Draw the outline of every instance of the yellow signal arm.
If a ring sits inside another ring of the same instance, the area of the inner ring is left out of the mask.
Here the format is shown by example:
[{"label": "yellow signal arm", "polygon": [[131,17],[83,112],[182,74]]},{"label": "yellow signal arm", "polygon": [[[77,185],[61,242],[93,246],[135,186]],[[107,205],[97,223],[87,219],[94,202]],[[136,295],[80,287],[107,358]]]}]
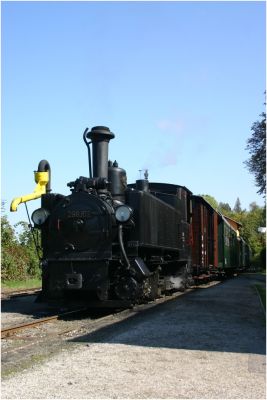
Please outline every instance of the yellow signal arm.
[{"label": "yellow signal arm", "polygon": [[49,181],[49,171],[42,171],[44,172],[35,171],[34,174],[35,181],[37,185],[36,186],[33,192],[33,193],[25,195],[20,197],[14,198],[11,204],[10,209],[11,212],[17,211],[18,206],[20,203],[24,203],[29,201],[32,200],[40,198],[42,195],[46,193],[46,187]]}]

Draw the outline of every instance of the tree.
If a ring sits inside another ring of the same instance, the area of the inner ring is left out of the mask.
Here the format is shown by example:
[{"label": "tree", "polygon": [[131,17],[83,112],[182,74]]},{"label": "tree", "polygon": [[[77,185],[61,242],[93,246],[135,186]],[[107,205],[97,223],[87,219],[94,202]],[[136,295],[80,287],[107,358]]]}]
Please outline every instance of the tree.
[{"label": "tree", "polygon": [[1,216],[1,239],[2,247],[16,245],[17,243],[16,237],[15,236],[15,232],[13,228],[10,224],[6,216],[4,215],[5,216]]},{"label": "tree", "polygon": [[240,213],[234,213],[233,216],[234,219],[239,221],[242,225],[241,231],[241,235],[249,244],[252,250],[253,256],[258,258],[264,246],[264,242],[262,241],[262,237],[258,230],[259,226],[265,226],[266,221],[265,220],[265,209],[259,206],[254,202],[249,205],[249,211],[244,211]]},{"label": "tree", "polygon": [[224,215],[230,216],[230,215],[232,211],[230,205],[227,203],[220,202],[218,208],[220,212]]},{"label": "tree", "polygon": [[237,213],[241,213],[242,212],[241,203],[239,197],[238,197],[235,203],[235,205],[233,211]]},{"label": "tree", "polygon": [[251,155],[249,159],[244,162],[249,171],[254,175],[256,184],[256,186],[260,189],[256,192],[260,194],[266,195],[266,113],[264,112],[259,116],[263,119],[254,123],[251,128],[253,132],[251,137],[247,141],[247,149]]},{"label": "tree", "polygon": [[41,256],[40,236],[39,236],[37,228],[33,234],[29,228],[28,223],[21,221],[15,225],[15,227],[19,226],[23,229],[19,235],[19,240],[20,244],[24,251],[28,259],[27,272],[28,276],[38,277],[39,279],[41,272],[40,267],[39,256]]},{"label": "tree", "polygon": [[216,199],[212,196],[207,194],[203,194],[199,196],[203,197],[214,209],[216,209],[217,211],[218,207],[218,203]]},{"label": "tree", "polygon": [[1,217],[1,230],[2,246],[1,269],[1,275],[3,281],[7,280],[18,279],[26,279],[27,273],[27,258],[17,239],[15,235],[15,231],[9,222],[5,215]]},{"label": "tree", "polygon": [[4,204],[2,203],[1,230],[2,247],[1,262],[1,275],[3,281],[14,280],[24,280],[28,278],[36,277],[39,278],[40,276],[39,260],[35,248],[35,244],[27,223],[23,222],[16,224],[21,226],[22,230],[18,238],[15,231],[15,230],[9,222],[7,216],[5,215]]}]

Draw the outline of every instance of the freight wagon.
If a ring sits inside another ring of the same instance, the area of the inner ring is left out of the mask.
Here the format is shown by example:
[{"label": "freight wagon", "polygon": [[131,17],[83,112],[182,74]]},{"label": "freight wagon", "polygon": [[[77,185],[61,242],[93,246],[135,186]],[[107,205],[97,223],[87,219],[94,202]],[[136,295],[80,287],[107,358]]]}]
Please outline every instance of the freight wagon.
[{"label": "freight wagon", "polygon": [[236,271],[249,267],[249,255],[250,257],[249,247],[242,237],[240,237],[239,232],[241,224],[229,218],[224,216],[216,210],[201,196],[192,195],[192,269],[194,279],[211,278],[215,275],[231,275]]}]

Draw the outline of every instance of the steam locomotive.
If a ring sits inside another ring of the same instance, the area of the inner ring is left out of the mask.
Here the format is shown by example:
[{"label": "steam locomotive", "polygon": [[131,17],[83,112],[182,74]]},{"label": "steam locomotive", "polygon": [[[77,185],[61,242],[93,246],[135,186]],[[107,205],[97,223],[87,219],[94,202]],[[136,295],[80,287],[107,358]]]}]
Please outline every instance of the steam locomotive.
[{"label": "steam locomotive", "polygon": [[[84,132],[83,138],[88,150],[89,162],[89,177],[81,176],[74,181],[68,183],[71,193],[66,196],[51,192],[50,184],[51,178],[50,164],[45,160],[41,161],[35,174],[37,186],[33,194],[14,199],[10,210],[16,211],[18,204],[41,196],[41,207],[33,212],[32,219],[35,228],[40,229],[43,254],[41,262],[42,272],[42,301],[78,300],[112,306],[132,304],[154,299],[165,293],[176,289],[183,290],[203,275],[234,270],[249,263],[244,243],[230,223],[199,196],[194,196],[190,190],[183,186],[165,183],[152,183],[148,181],[148,175],[132,184],[127,184],[126,171],[118,165],[117,161],[108,161],[108,144],[115,136],[107,127],[97,126]],[[234,238],[228,240],[227,228]],[[235,257],[229,255],[235,247]],[[91,163],[91,146],[93,155],[93,163]]]}]

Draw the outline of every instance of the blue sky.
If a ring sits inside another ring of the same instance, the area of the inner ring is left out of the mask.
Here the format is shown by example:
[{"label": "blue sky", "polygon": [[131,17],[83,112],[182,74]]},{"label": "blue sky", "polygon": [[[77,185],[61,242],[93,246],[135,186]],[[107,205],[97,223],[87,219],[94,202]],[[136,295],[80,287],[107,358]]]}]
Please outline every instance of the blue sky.
[{"label": "blue sky", "polygon": [[[54,192],[68,194],[67,182],[88,174],[87,155],[82,135],[85,128],[97,125],[107,125],[117,136],[110,144],[110,158],[126,169],[129,184],[139,178],[139,169],[148,168],[150,181],[175,183],[186,186],[196,194],[209,194],[233,207],[238,196],[244,209],[253,201],[263,206],[263,199],[257,193],[253,177],[245,168],[243,163],[248,157],[246,142],[251,134],[251,127],[264,110],[265,70],[265,2],[172,2],[2,2],[2,198],[9,204],[12,198],[31,192],[34,187],[33,172],[42,158],[49,160],[52,168],[52,188]],[[17,213],[7,213],[12,223],[26,219],[25,207],[21,205]],[[29,202],[30,212],[39,207],[40,200]]]}]

